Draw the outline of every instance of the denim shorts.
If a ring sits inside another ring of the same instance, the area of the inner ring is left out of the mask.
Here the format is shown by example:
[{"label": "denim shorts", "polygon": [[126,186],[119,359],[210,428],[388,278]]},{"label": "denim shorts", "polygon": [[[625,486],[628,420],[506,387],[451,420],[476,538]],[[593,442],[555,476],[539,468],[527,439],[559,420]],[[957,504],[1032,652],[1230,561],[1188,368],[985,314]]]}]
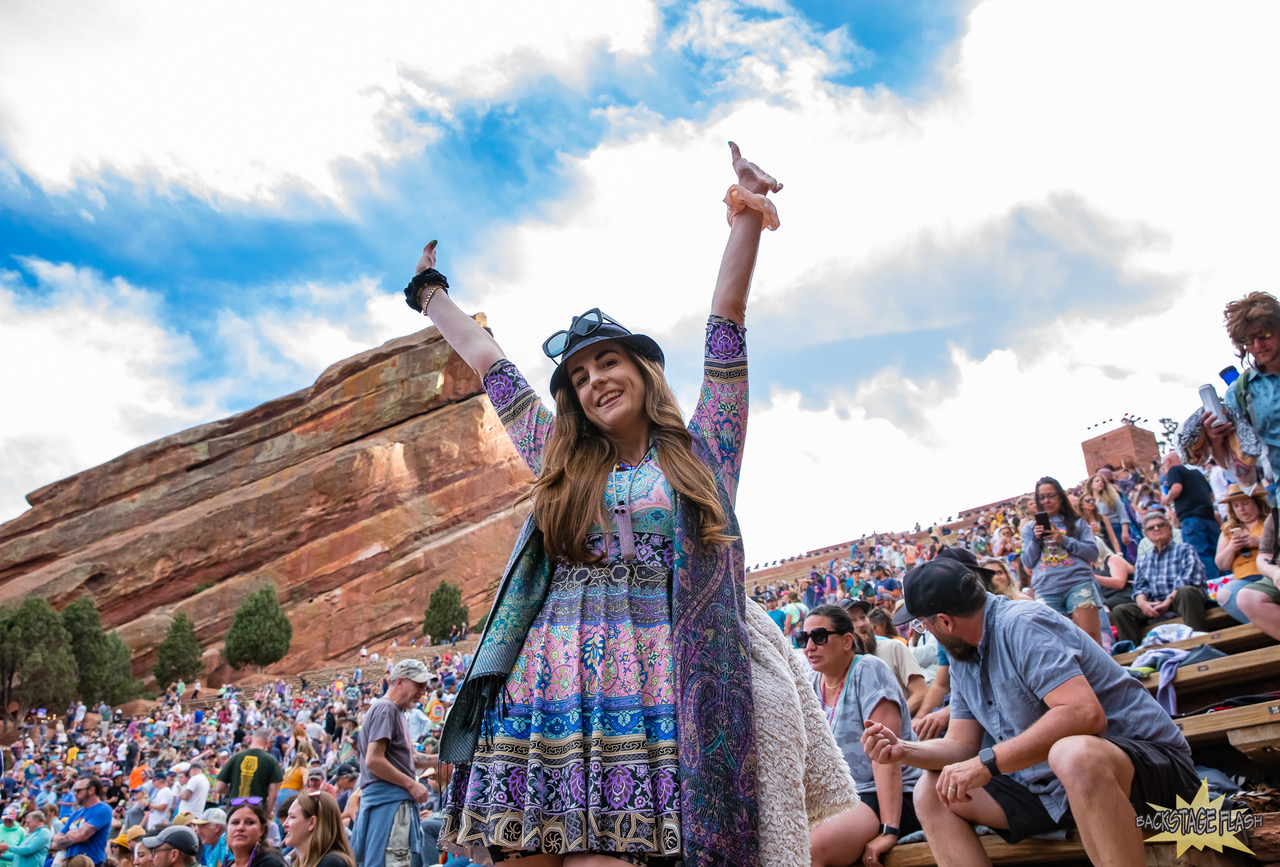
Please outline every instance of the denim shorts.
[{"label": "denim shorts", "polygon": [[1103,601],[1095,581],[1091,579],[1074,586],[1064,593],[1036,593],[1036,599],[1064,616],[1070,617],[1076,608],[1086,605],[1092,605],[1100,609],[1103,607]]}]

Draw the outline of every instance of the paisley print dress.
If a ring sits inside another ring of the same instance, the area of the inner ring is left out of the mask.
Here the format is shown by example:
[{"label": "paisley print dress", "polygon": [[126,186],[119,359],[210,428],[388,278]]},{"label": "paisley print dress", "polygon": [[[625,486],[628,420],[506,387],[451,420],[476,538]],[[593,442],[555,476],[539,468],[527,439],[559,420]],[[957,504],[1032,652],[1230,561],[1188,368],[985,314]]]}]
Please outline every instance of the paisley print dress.
[{"label": "paisley print dress", "polygon": [[[672,637],[673,493],[652,450],[637,467],[617,467],[608,478],[604,507],[612,526],[593,528],[587,548],[606,557],[599,564],[557,564],[546,598],[506,682],[504,708],[487,719],[491,738],[481,738],[465,780],[455,779],[448,793],[441,839],[505,852],[605,852],[636,861],[678,859],[682,851],[678,741]],[[712,315],[707,326],[707,374],[691,425],[713,446],[715,475],[731,496],[736,491],[747,410],[744,327]],[[541,471],[543,449],[555,420],[513,364],[503,359],[484,376],[485,389],[517,448],[535,475]],[[629,502],[634,557],[623,557],[623,531],[611,509],[619,502]]]}]

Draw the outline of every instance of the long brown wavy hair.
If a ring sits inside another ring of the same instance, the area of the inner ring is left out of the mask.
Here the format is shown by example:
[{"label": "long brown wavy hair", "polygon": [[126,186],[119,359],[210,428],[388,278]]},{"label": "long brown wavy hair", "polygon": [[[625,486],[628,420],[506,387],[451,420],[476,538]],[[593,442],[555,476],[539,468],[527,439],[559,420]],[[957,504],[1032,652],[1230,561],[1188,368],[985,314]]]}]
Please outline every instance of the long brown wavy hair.
[{"label": "long brown wavy hair", "polygon": [[333,795],[326,792],[321,792],[315,795],[304,793],[297,795],[296,802],[304,818],[316,818],[316,825],[308,839],[305,851],[300,852],[294,867],[315,867],[326,854],[333,853],[346,862],[349,867],[354,867],[356,861],[341,819],[341,812]]},{"label": "long brown wavy hair", "polygon": [[[593,522],[606,529],[611,525],[602,508],[608,475],[620,457],[616,447],[585,415],[574,388],[568,384],[555,395],[557,414],[554,429],[545,447],[542,472],[524,498],[532,498],[534,519],[544,536],[544,547],[548,556],[560,561],[594,563],[604,559],[587,551],[586,541]],[[660,365],[639,355],[623,342],[619,344],[637,366],[646,391],[644,411],[651,424],[651,439],[657,443],[657,460],[670,485],[695,512],[699,543],[705,546],[725,543],[737,538],[724,533],[727,523],[713,473],[692,453],[692,439]]]}]

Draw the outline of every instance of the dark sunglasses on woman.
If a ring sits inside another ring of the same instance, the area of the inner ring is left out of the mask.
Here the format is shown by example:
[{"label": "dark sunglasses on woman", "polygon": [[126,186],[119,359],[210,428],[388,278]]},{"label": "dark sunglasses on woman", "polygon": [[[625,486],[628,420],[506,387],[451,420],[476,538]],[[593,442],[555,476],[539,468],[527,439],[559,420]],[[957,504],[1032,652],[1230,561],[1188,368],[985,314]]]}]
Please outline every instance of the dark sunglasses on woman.
[{"label": "dark sunglasses on woman", "polygon": [[819,627],[811,631],[798,631],[793,634],[798,648],[803,649],[807,646],[808,642],[811,638],[815,646],[825,646],[832,635],[836,635],[851,634],[846,630],[829,630],[824,627]]}]

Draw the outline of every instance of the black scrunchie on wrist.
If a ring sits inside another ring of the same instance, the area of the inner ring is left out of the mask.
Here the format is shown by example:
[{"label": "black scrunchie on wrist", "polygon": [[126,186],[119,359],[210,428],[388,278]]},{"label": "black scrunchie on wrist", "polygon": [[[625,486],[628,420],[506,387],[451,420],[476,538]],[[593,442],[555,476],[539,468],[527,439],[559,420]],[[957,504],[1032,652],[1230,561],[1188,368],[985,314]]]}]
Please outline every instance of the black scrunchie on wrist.
[{"label": "black scrunchie on wrist", "polygon": [[419,304],[419,293],[424,286],[436,285],[448,292],[449,284],[446,276],[432,267],[414,276],[404,290],[407,305],[417,312],[423,312]]}]

